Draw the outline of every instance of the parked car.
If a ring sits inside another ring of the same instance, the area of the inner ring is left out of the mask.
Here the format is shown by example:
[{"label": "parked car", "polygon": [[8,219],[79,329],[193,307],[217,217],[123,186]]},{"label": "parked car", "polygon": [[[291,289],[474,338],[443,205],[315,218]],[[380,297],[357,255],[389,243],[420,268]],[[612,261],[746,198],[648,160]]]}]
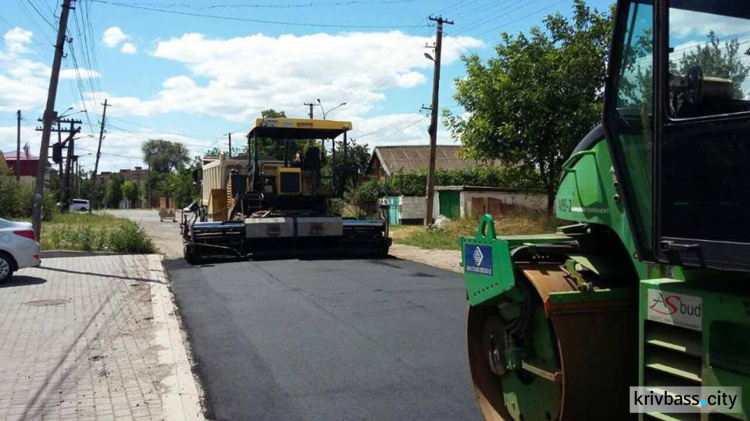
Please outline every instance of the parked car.
[{"label": "parked car", "polygon": [[15,271],[22,268],[39,266],[41,262],[40,251],[40,245],[36,240],[34,232],[31,223],[10,221],[0,218],[0,283],[10,279]]},{"label": "parked car", "polygon": [[70,210],[87,211],[88,211],[89,207],[89,200],[79,199],[73,199],[72,204]]}]

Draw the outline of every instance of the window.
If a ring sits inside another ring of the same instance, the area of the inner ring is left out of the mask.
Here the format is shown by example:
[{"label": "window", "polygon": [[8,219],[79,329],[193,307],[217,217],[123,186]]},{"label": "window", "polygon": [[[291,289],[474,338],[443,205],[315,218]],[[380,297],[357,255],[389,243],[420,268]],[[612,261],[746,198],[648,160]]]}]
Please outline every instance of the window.
[{"label": "window", "polygon": [[635,1],[626,9],[620,9],[617,18],[617,26],[609,66],[610,78],[607,95],[606,124],[619,184],[626,199],[627,212],[638,251],[644,259],[652,260],[652,201],[653,101],[653,7],[650,2]]},{"label": "window", "polygon": [[670,3],[669,20],[669,115],[675,119],[750,112],[750,8],[746,3],[733,0],[700,1],[696,0],[674,0]]}]

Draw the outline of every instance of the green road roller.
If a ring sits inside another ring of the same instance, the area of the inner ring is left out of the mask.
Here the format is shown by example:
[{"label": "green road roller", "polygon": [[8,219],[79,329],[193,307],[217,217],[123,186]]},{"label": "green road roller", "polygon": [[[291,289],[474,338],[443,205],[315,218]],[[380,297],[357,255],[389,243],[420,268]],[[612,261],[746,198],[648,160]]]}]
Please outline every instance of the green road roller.
[{"label": "green road roller", "polygon": [[[555,205],[556,218],[571,222],[549,235],[496,237],[492,215],[482,217],[475,236],[460,239],[469,310],[467,333],[469,363],[480,410],[487,420],[750,420],[750,85],[744,76],[727,75],[722,66],[703,61],[681,73],[674,64],[691,45],[678,43],[689,33],[699,40],[712,30],[722,40],[738,40],[740,61],[750,65],[750,2],[727,0],[678,0],[617,1],[606,79],[602,124],[588,133],[565,163]],[[714,411],[704,398],[692,402],[687,412],[633,410],[635,387],[670,390],[679,387],[745,391],[729,411]]]}]

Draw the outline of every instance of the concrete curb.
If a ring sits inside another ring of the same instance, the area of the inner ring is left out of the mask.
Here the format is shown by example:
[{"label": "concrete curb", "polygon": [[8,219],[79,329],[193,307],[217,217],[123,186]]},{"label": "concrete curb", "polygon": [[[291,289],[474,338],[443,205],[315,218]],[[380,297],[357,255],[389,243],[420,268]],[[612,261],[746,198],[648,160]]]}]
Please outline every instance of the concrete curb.
[{"label": "concrete curb", "polygon": [[85,251],[63,250],[44,250],[40,253],[42,259],[49,258],[69,258],[86,257],[107,256],[122,255],[121,253],[103,252],[89,252]]},{"label": "concrete curb", "polygon": [[166,420],[205,420],[201,403],[203,396],[202,391],[193,375],[192,368],[178,318],[177,313],[168,284],[168,280],[162,263],[163,255],[150,255],[148,271],[152,279],[160,282],[151,283],[151,295],[153,310],[154,324],[156,328],[156,343],[159,348],[158,355],[158,361],[161,366],[169,367],[169,374],[160,382],[164,390],[161,394],[163,414]]}]

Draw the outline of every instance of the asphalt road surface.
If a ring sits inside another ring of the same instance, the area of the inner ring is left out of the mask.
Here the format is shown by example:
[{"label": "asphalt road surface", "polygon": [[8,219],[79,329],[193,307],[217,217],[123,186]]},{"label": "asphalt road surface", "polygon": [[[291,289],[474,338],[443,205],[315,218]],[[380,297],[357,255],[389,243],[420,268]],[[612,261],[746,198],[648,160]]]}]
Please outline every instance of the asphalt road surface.
[{"label": "asphalt road surface", "polygon": [[377,260],[289,260],[224,263],[192,267],[180,259],[166,262],[178,305],[191,342],[199,376],[206,392],[209,413],[217,419],[288,420],[475,420],[480,418],[471,383],[466,354],[465,335],[467,304],[461,276],[415,263],[395,259]]},{"label": "asphalt road surface", "polygon": [[109,211],[138,222],[166,255],[166,265],[180,312],[189,336],[199,377],[205,390],[209,415],[221,420],[476,420],[481,418],[473,393],[466,353],[465,330],[468,305],[461,275],[403,260],[304,260],[248,261],[191,266],[184,262],[178,224],[160,221],[156,210]]}]

